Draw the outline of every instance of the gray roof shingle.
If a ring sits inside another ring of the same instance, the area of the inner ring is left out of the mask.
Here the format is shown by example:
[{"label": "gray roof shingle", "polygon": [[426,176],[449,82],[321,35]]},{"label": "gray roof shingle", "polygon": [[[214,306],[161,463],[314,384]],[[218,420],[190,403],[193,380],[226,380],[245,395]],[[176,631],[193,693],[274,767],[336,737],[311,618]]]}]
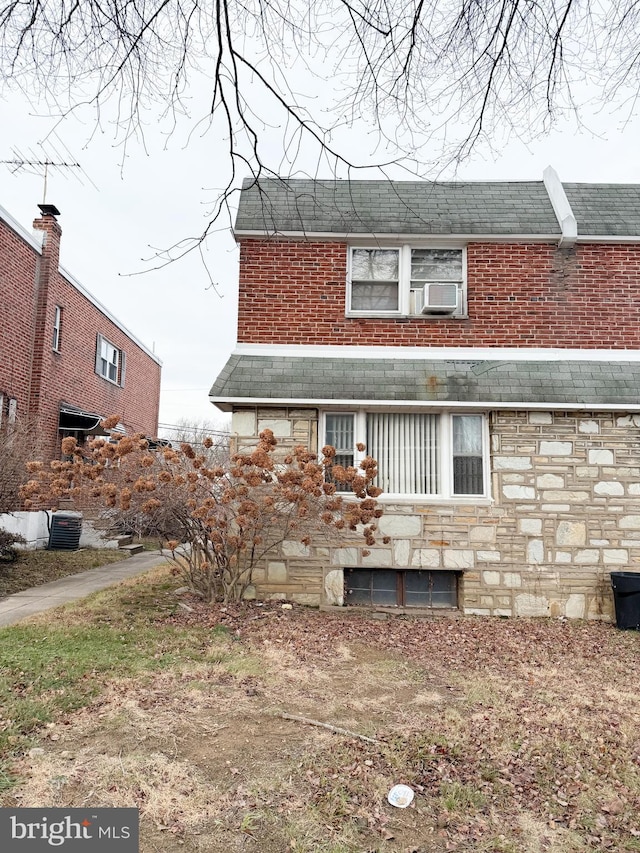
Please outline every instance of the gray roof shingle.
[{"label": "gray roof shingle", "polygon": [[262,179],[257,183],[246,179],[241,195],[235,225],[235,231],[372,234],[468,235],[475,234],[560,236],[560,229],[543,182],[453,182],[329,181],[297,179]]},{"label": "gray roof shingle", "polygon": [[565,183],[564,188],[578,225],[579,235],[608,236],[640,236],[640,185]]},{"label": "gray roof shingle", "polygon": [[520,403],[585,405],[585,408],[627,405],[633,408],[640,408],[640,362],[455,360],[327,358],[313,357],[281,357],[277,359],[280,371],[271,373],[276,359],[270,356],[232,355],[211,389],[210,396],[220,401],[240,403],[244,400],[324,400],[439,403],[486,403],[500,405]]},{"label": "gray roof shingle", "polygon": [[[236,232],[358,234],[542,236],[560,237],[560,228],[543,182],[484,182],[339,181],[270,178],[244,182],[235,224]],[[577,221],[579,236],[640,236],[640,184],[601,184],[565,183],[564,189]]]}]

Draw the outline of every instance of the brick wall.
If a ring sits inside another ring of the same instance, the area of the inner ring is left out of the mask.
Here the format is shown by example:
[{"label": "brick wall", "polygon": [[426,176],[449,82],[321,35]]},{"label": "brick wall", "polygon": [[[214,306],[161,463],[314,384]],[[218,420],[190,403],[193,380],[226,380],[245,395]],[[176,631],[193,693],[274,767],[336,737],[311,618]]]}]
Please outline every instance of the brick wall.
[{"label": "brick wall", "polygon": [[[64,403],[107,416],[117,414],[127,429],[155,436],[157,432],[160,385],[160,365],[103,313],[76,287],[58,271],[60,229],[55,219],[50,216],[35,221],[35,227],[46,232],[42,255],[0,220],[0,296],[3,301],[3,316],[0,325],[0,391],[17,398],[19,415],[32,417],[38,424],[41,454],[45,459],[59,456],[58,420],[60,404]],[[124,387],[117,386],[95,373],[96,343],[99,333],[126,354],[126,371]],[[55,353],[51,345],[56,305],[62,308],[61,350]]]},{"label": "brick wall", "polygon": [[[285,542],[280,552],[270,556],[254,575],[255,593],[258,597],[287,598],[314,605],[339,602],[344,567],[445,570],[460,573],[459,604],[462,613],[501,616],[565,616],[571,618],[612,619],[613,605],[609,573],[616,570],[640,570],[640,416],[596,413],[498,412],[490,417],[492,500],[469,503],[418,502],[384,503],[385,513],[379,524],[381,534],[391,537],[388,545],[380,541],[363,557],[361,537],[330,544],[324,538],[308,547],[296,541]],[[316,409],[242,409],[233,415],[232,433],[240,450],[255,443],[257,430],[274,426],[284,443],[296,442],[306,434],[315,436]]]},{"label": "brick wall", "polygon": [[527,243],[508,244],[472,243],[467,246],[468,319],[445,318],[375,319],[345,318],[345,290],[348,247],[343,243],[251,238],[241,240],[238,339],[240,343],[346,345],[543,347],[622,348],[637,347],[640,341],[640,245],[581,244],[571,249],[560,249],[554,245]]},{"label": "brick wall", "polygon": [[33,322],[35,293],[34,286],[38,268],[39,256],[35,249],[28,246],[15,232],[0,221],[0,348],[0,392],[5,398],[12,397],[18,400],[19,410],[25,410],[29,393],[33,339]]}]

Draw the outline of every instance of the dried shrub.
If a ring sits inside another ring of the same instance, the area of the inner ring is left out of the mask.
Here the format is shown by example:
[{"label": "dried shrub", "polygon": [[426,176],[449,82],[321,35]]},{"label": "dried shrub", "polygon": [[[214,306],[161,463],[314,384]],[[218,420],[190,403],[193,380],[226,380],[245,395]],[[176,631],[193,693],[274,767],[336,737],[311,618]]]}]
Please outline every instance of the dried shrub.
[{"label": "dried shrub", "polygon": [[[150,449],[143,436],[126,436],[107,443],[103,438],[91,442],[82,455],[75,446],[69,448],[70,460],[45,467],[31,465],[32,478],[21,490],[26,506],[34,508],[55,508],[60,500],[72,498],[77,509],[106,506],[112,519],[122,525],[143,520],[148,532],[170,541],[171,555],[177,571],[204,600],[236,601],[242,598],[257,565],[286,540],[295,539],[307,545],[321,532],[339,537],[340,531],[363,536],[363,545],[373,545],[381,512],[375,499],[381,491],[373,485],[377,472],[375,461],[368,456],[358,468],[343,469],[333,463],[335,452],[332,447],[324,447],[320,458],[303,446],[297,447],[283,460],[274,458],[278,442],[270,430],[261,432],[258,444],[250,453],[236,453],[224,464],[212,464],[185,441],[179,448]],[[340,493],[335,490],[334,479],[340,482]]]},{"label": "dried shrub", "polygon": [[15,534],[0,528],[0,562],[7,563],[15,562],[20,552],[15,547],[16,544],[26,544],[25,538],[19,534]]}]

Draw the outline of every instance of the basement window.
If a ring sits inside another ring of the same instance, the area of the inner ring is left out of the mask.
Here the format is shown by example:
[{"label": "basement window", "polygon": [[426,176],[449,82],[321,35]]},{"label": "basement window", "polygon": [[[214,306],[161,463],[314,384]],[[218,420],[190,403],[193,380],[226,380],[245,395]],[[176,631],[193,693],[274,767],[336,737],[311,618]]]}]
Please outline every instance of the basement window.
[{"label": "basement window", "polygon": [[351,568],[344,570],[345,603],[350,606],[371,606],[441,609],[456,608],[458,595],[458,573],[450,571],[365,569]]}]

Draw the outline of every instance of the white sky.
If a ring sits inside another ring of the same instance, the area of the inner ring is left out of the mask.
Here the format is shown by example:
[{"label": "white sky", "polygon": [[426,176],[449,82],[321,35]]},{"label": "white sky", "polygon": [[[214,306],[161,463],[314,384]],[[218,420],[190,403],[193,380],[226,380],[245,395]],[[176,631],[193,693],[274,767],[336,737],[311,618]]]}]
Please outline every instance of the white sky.
[{"label": "white sky", "polygon": [[[178,419],[221,421],[225,418],[208,401],[208,390],[235,345],[238,254],[226,221],[203,244],[203,257],[220,294],[215,293],[198,252],[161,270],[147,259],[183,238],[202,233],[216,199],[215,184],[226,171],[228,144],[213,133],[187,136],[191,127],[185,122],[169,138],[151,121],[146,129],[146,144],[131,142],[122,166],[123,148],[114,146],[109,126],[92,135],[95,125],[72,118],[60,124],[52,143],[66,159],[79,161],[88,177],[79,182],[70,170],[50,174],[46,200],[60,208],[62,233],[61,263],[95,295],[136,336],[163,360],[160,423],[174,424]],[[577,132],[574,125],[562,125],[544,139],[526,145],[516,141],[500,143],[498,152],[477,151],[473,159],[438,175],[439,179],[498,180],[541,180],[543,169],[551,163],[564,181],[607,182],[640,182],[640,118],[616,113],[607,107],[585,121],[590,125]],[[24,97],[14,95],[0,101],[0,161],[13,159],[16,151],[26,157],[44,154],[38,145],[56,124],[43,109],[29,104]],[[43,193],[43,177],[0,164],[0,205],[29,230]],[[69,155],[61,148],[59,138],[69,147]],[[353,130],[354,148],[362,148]],[[45,153],[55,156],[49,143]]]}]

